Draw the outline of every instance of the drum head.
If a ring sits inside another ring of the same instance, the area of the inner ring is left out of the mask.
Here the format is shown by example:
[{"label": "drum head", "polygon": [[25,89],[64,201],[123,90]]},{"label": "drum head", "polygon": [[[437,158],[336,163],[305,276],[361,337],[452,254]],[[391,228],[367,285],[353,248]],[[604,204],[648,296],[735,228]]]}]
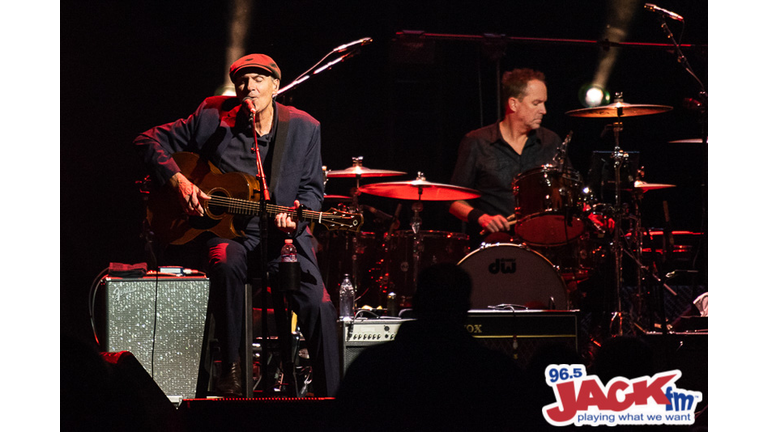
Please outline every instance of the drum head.
[{"label": "drum head", "polygon": [[493,244],[473,251],[459,262],[459,267],[468,272],[473,282],[471,305],[472,309],[486,309],[490,306],[495,306],[504,304],[533,309],[569,309],[568,295],[565,283],[553,265],[540,254],[517,244]]}]

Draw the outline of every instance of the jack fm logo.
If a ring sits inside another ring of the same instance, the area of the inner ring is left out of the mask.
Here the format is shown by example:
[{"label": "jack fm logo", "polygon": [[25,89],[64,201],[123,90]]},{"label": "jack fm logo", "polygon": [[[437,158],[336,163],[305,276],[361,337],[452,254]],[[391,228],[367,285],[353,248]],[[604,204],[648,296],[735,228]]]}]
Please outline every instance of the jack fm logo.
[{"label": "jack fm logo", "polygon": [[622,377],[613,378],[605,386],[598,376],[587,375],[584,365],[551,365],[546,369],[545,376],[548,384],[553,388],[557,402],[543,407],[542,412],[546,420],[554,426],[583,425],[597,426],[602,425],[614,426],[619,425],[692,425],[695,420],[695,407],[702,399],[701,392],[678,389],[674,384],[682,375],[679,369],[658,373],[651,377],[646,376],[629,380]]}]

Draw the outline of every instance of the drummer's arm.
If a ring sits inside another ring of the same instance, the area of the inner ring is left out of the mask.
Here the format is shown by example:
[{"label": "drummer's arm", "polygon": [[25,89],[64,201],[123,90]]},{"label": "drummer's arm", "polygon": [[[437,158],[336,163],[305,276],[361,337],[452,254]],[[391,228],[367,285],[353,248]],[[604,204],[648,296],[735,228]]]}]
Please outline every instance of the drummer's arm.
[{"label": "drummer's arm", "polygon": [[449,211],[452,215],[465,222],[477,223],[483,230],[489,233],[508,231],[511,229],[511,223],[503,215],[488,215],[479,210],[474,208],[463,200],[452,202]]}]

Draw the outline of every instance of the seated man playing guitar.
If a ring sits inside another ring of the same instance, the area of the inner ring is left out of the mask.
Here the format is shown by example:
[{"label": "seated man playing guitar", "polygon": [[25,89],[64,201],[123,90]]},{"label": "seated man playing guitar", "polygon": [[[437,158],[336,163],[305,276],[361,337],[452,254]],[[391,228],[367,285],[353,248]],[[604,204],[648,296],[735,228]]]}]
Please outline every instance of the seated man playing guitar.
[{"label": "seated man playing guitar", "polygon": [[[248,272],[247,252],[261,252],[262,235],[267,233],[266,256],[260,259],[272,275],[277,273],[280,249],[286,238],[293,238],[298,250],[301,278],[299,290],[287,293],[291,308],[297,315],[300,328],[307,342],[313,369],[313,385],[316,396],[333,396],[340,380],[339,356],[336,329],[336,311],[324,286],[312,245],[312,235],[303,214],[318,215],[323,195],[320,128],[319,122],[304,111],[275,102],[281,76],[280,69],[269,56],[252,53],[239,59],[230,66],[230,77],[236,87],[236,97],[218,96],[206,98],[191,116],[153,128],[139,135],[134,142],[141,156],[151,169],[154,178],[169,196],[164,202],[178,209],[177,219],[157,215],[150,221],[153,229],[164,242],[200,247],[207,255],[207,272],[211,285],[211,305],[222,349],[223,372],[215,387],[220,395],[242,395],[241,373],[250,373],[251,366],[240,367],[238,354],[243,328],[243,291]],[[260,227],[260,217],[253,217],[265,208],[258,201],[269,199],[271,209],[268,227]],[[215,186],[209,176],[218,176],[223,180],[223,186]],[[169,235],[163,238],[161,225],[167,222],[170,226]],[[233,189],[239,189],[242,197],[232,200]],[[266,179],[266,186],[254,179]]]}]

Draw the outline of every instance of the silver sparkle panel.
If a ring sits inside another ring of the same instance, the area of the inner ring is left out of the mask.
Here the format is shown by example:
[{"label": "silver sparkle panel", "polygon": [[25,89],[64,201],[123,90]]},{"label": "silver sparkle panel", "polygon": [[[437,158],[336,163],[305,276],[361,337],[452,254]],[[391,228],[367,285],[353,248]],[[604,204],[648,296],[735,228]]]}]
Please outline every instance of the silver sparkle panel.
[{"label": "silver sparkle panel", "polygon": [[202,277],[145,277],[141,278],[105,278],[106,302],[106,346],[108,351],[130,351],[139,361],[167,396],[180,396],[185,399],[194,398],[197,386],[209,296],[209,279]]}]

